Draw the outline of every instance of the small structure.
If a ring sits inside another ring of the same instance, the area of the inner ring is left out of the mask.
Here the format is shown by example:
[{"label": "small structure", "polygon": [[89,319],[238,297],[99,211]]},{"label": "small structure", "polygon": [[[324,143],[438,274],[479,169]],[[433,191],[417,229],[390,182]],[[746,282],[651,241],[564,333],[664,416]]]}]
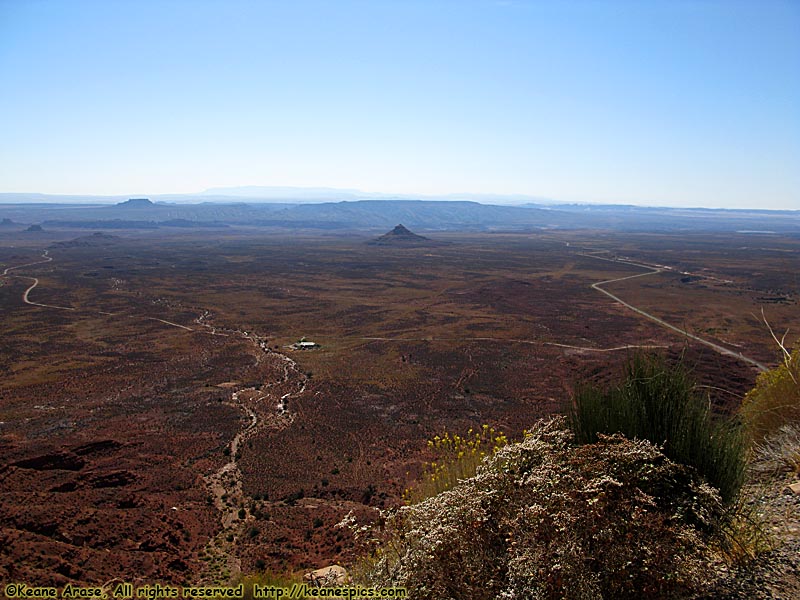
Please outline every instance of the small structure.
[{"label": "small structure", "polygon": [[307,350],[312,349],[319,348],[319,344],[315,343],[316,342],[309,341],[304,337],[297,342],[291,345],[291,348],[295,350]]}]

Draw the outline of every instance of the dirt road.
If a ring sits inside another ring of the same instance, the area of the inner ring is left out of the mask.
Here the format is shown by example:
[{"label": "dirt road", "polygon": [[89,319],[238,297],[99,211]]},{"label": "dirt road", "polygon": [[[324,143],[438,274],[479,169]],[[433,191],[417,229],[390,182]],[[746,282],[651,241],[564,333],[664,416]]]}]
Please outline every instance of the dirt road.
[{"label": "dirt road", "polygon": [[721,354],[733,357],[754,366],[761,371],[769,370],[766,366],[759,362],[742,354],[700,337],[665,321],[625,301],[602,287],[608,284],[642,277],[655,275],[664,272],[664,268],[618,259],[606,258],[587,253],[580,255],[600,260],[639,267],[648,270],[648,272],[607,280],[591,284],[592,288],[604,294],[630,310],[662,326],[713,349]]}]

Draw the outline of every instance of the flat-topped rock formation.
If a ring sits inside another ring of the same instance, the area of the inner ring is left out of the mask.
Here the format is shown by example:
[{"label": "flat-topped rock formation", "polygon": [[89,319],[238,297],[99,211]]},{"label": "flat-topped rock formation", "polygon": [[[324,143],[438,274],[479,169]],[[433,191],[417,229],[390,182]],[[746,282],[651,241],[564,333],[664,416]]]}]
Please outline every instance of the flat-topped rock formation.
[{"label": "flat-topped rock formation", "polygon": [[149,199],[145,198],[133,198],[126,201],[117,204],[114,206],[121,208],[128,208],[132,209],[137,208],[150,208],[156,206]]}]

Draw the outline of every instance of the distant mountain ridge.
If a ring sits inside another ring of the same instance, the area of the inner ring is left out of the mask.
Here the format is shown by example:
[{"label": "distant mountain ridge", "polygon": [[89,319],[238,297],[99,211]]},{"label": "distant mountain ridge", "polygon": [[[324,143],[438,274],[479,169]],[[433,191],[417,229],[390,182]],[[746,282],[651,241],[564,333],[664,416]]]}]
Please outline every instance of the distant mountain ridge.
[{"label": "distant mountain ridge", "polygon": [[[800,235],[800,211],[783,211],[638,207],[623,205],[540,205],[516,206],[485,204],[469,201],[397,200],[366,200],[308,203],[248,203],[239,198],[234,202],[200,202],[189,204],[158,202],[143,198],[133,198],[106,204],[1,204],[8,197],[0,194],[0,220],[7,219],[17,225],[37,223],[47,227],[62,227],[92,229],[125,229],[171,227],[266,227],[287,230],[358,231],[374,233],[385,232],[399,223],[418,233],[434,231],[495,232],[532,232],[555,229],[607,229],[611,231],[691,231],[767,233],[774,232]],[[13,227],[5,221],[5,228]]]}]

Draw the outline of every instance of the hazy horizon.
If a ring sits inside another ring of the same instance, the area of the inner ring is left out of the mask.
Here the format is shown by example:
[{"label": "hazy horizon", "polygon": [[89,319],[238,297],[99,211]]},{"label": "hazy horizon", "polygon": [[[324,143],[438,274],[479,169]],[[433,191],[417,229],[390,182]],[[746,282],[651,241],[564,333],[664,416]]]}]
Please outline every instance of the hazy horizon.
[{"label": "hazy horizon", "polygon": [[0,3],[0,71],[5,85],[0,101],[0,192],[103,196],[200,194],[199,190],[249,185],[354,190],[381,196],[527,196],[565,202],[681,207],[798,209],[800,200],[800,3],[780,0],[636,3],[622,0],[572,3],[480,0],[425,2],[299,1],[295,3],[193,0],[126,2],[9,0]]},{"label": "hazy horizon", "polygon": [[0,205],[6,196],[42,196],[41,200],[24,199],[14,200],[15,203],[28,204],[46,203],[61,198],[65,203],[78,202],[83,199],[89,204],[118,203],[129,199],[144,198],[157,203],[167,203],[184,204],[241,202],[254,204],[285,202],[303,204],[368,201],[409,201],[454,202],[463,201],[502,206],[547,205],[555,207],[562,205],[574,205],[603,206],[620,205],[647,208],[719,210],[772,210],[776,211],[791,210],[798,211],[800,207],[770,208],[755,206],[739,206],[735,207],[692,205],[671,205],[662,203],[585,201],[578,199],[547,198],[540,196],[522,195],[478,194],[470,192],[433,195],[391,193],[327,187],[265,186],[234,186],[222,188],[208,188],[198,192],[159,193],[85,194],[74,193],[66,194],[52,194],[37,192],[7,192],[0,190]]}]

